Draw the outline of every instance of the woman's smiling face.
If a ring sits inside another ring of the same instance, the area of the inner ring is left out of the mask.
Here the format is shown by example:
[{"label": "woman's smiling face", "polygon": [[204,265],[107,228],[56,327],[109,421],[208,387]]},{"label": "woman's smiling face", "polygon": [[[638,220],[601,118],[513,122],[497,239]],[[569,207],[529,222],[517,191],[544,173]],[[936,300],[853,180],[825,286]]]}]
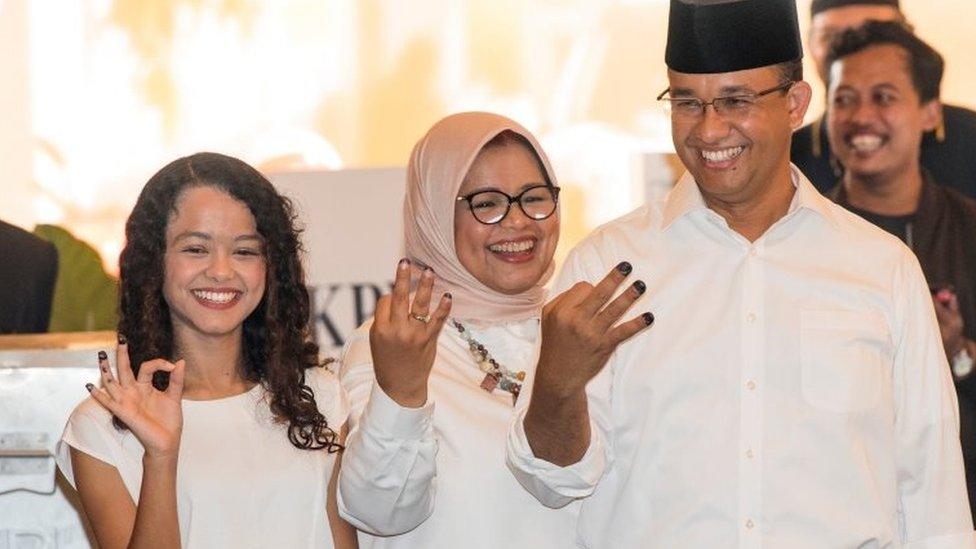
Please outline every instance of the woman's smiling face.
[{"label": "woman's smiling face", "polygon": [[169,307],[175,335],[195,331],[198,335],[219,336],[240,332],[244,320],[259,306],[265,290],[266,268],[262,237],[257,232],[255,220],[248,207],[225,192],[210,186],[196,186],[188,189],[181,194],[166,229],[163,294]]},{"label": "woman's smiling face", "polygon": [[[473,276],[492,290],[511,295],[522,293],[537,285],[548,269],[558,242],[559,230],[559,209],[546,219],[538,220],[527,217],[516,202],[512,204],[506,216],[498,223],[489,225],[479,222],[472,213],[467,201],[457,201],[455,208],[454,231],[455,248],[459,261]],[[548,183],[539,161],[533,151],[519,141],[510,140],[498,145],[491,144],[480,151],[467,173],[458,195],[467,196],[479,191],[496,190],[515,197],[526,188]]]}]

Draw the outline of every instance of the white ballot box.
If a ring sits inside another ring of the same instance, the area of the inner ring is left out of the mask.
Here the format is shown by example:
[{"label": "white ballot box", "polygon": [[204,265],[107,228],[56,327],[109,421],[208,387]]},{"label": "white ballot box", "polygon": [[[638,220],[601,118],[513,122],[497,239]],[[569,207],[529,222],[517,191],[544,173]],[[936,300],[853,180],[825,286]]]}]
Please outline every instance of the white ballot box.
[{"label": "white ballot box", "polygon": [[0,549],[25,549],[84,548],[92,545],[74,490],[56,471],[54,452],[67,418],[75,406],[88,395],[85,383],[98,383],[97,351],[102,350],[108,352],[114,365],[115,334],[111,332],[0,336]]}]

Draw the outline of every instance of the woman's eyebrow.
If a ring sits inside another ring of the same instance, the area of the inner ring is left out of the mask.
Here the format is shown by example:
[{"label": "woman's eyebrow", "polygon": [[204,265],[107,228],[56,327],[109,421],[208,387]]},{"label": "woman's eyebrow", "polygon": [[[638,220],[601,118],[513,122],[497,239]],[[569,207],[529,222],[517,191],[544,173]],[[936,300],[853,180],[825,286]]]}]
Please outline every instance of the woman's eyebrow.
[{"label": "woman's eyebrow", "polygon": [[[172,240],[175,242],[186,239],[193,238],[197,238],[205,240],[213,240],[212,234],[200,231],[186,231],[179,234]],[[253,233],[249,233],[245,234],[239,235],[234,238],[234,242],[247,241],[254,241],[263,242],[263,238],[259,234]]]},{"label": "woman's eyebrow", "polygon": [[177,235],[173,240],[175,242],[185,239],[192,238],[198,238],[211,241],[212,237],[209,233],[197,231],[185,231]]},{"label": "woman's eyebrow", "polygon": [[[480,192],[496,191],[497,192],[506,192],[496,187],[480,187],[471,190],[462,196],[466,196]],[[519,188],[519,192],[523,191],[531,187],[534,187],[542,185],[547,185],[544,180],[542,181],[536,181],[528,182],[524,184]]]}]

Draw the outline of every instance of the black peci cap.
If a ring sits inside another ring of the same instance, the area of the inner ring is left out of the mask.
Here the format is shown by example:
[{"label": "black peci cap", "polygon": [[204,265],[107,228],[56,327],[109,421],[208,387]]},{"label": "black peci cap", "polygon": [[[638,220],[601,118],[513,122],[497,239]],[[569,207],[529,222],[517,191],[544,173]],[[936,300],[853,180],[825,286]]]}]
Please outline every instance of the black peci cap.
[{"label": "black peci cap", "polygon": [[890,6],[900,10],[899,0],[813,0],[811,4],[811,16],[818,14],[818,13],[832,9],[855,5],[877,5]]},{"label": "black peci cap", "polygon": [[671,0],[665,61],[669,68],[682,73],[701,74],[723,73],[762,67],[802,59],[802,48],[795,0]]}]

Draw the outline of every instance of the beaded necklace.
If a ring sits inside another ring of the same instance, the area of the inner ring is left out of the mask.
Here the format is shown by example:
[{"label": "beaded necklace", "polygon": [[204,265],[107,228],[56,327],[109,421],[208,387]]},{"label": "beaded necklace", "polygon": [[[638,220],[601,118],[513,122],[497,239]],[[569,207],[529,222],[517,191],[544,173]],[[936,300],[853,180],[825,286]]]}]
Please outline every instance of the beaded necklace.
[{"label": "beaded necklace", "polygon": [[482,344],[473,338],[463,325],[455,319],[451,319],[451,323],[468,345],[469,350],[481,371],[485,372],[485,376],[480,385],[483,390],[490,393],[497,387],[512,394],[513,406],[519,395],[526,375],[524,371],[513,372],[497,362]]}]

